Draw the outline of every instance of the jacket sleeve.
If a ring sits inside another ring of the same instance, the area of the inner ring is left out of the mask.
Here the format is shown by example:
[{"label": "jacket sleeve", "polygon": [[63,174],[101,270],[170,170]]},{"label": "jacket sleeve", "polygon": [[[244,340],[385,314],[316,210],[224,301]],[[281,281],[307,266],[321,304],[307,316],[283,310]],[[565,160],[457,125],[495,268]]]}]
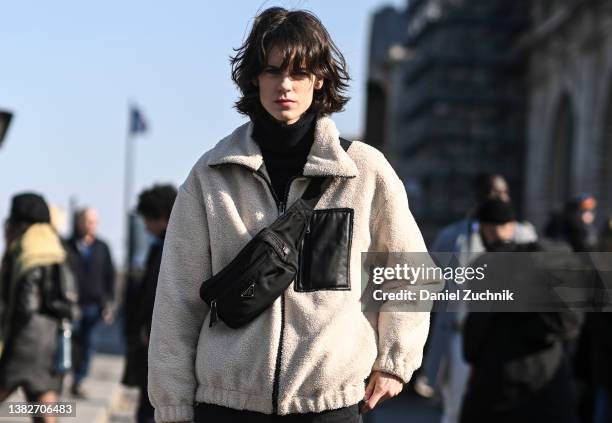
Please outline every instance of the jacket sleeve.
[{"label": "jacket sleeve", "polygon": [[[429,330],[429,311],[410,311],[412,307],[406,300],[399,307],[392,301],[380,304],[378,314],[378,355],[372,368],[395,376],[408,383],[415,369],[420,367],[423,355],[423,350]],[[384,160],[385,166],[379,174],[373,208],[375,215],[371,221],[372,252],[393,252],[398,253],[427,252],[421,233],[409,209],[407,195],[403,184],[390,165]],[[409,282],[404,280],[384,281],[386,291],[400,290],[409,286]]]},{"label": "jacket sleeve", "polygon": [[104,276],[104,288],[105,294],[104,302],[108,303],[113,301],[115,292],[115,282],[116,274],[110,250],[106,244],[104,246],[105,253]]},{"label": "jacket sleeve", "polygon": [[15,302],[14,321],[21,325],[25,325],[35,313],[39,311],[41,307],[40,279],[42,278],[42,270],[38,268],[25,273],[17,284],[17,291],[15,297]]},{"label": "jacket sleeve", "polygon": [[154,306],[149,348],[148,390],[150,399],[155,409],[155,420],[159,422],[188,421],[193,420],[193,409],[197,385],[195,369],[196,352],[201,326],[208,309],[205,303],[200,299],[199,288],[202,281],[210,277],[211,271],[208,228],[202,195],[195,192],[186,182],[179,190],[170,218],[165,241]]}]

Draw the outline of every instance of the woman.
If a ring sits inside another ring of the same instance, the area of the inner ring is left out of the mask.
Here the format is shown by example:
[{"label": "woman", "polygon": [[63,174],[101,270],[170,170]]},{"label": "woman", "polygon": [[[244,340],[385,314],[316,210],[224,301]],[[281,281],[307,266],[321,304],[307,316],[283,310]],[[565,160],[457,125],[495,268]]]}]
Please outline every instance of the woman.
[{"label": "woman", "polygon": [[[45,288],[55,281],[57,266],[65,264],[66,254],[59,238],[50,223],[50,215],[48,207],[43,198],[36,194],[25,193],[13,197],[10,214],[5,227],[5,234],[7,249],[3,262],[2,273],[2,296],[4,303],[4,308],[1,331],[3,342],[0,360],[0,401],[4,401],[18,387],[22,387],[29,402],[56,402],[62,387],[62,373],[56,371],[57,338],[60,320],[55,314],[57,309],[42,292],[48,292]],[[43,418],[35,418],[34,421],[54,422],[56,418],[48,416]],[[76,303],[76,297],[68,302],[68,309]]]},{"label": "woman", "polygon": [[[269,8],[256,17],[250,35],[232,59],[232,77],[242,94],[235,107],[250,119],[201,157],[180,189],[170,218],[155,302],[149,353],[149,391],[158,421],[248,421],[359,422],[358,402],[363,401],[361,411],[371,410],[378,402],[397,395],[419,365],[429,325],[429,313],[363,313],[360,301],[361,251],[427,251],[409,208],[403,184],[380,152],[362,142],[342,143],[330,113],[341,111],[348,100],[343,94],[349,79],[344,59],[320,21],[310,12]],[[199,297],[200,284],[227,265],[253,236],[276,219],[291,204],[302,195],[311,179],[324,176],[329,182],[317,204],[301,254],[302,263],[296,279],[264,313],[242,328],[232,329],[220,322],[213,325],[213,313]]]}]

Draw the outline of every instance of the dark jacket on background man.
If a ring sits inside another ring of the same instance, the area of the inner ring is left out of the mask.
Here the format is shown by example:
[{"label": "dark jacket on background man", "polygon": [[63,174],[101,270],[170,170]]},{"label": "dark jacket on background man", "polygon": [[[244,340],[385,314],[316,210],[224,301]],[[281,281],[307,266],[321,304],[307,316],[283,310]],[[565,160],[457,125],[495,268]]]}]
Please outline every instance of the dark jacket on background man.
[{"label": "dark jacket on background man", "polygon": [[79,291],[79,303],[81,306],[86,305],[97,304],[103,307],[113,300],[114,294],[115,272],[110,251],[106,243],[96,238],[89,248],[89,254],[84,254],[79,248],[79,239],[73,238],[67,242],[75,258],[75,270]]},{"label": "dark jacket on background man", "polygon": [[[595,385],[607,389],[609,393],[612,393],[612,336],[608,335],[612,332],[612,312],[601,312],[599,313],[590,313],[588,317],[590,325],[587,324],[588,336],[590,340],[590,355],[588,360],[591,367],[591,376]],[[600,251],[612,254],[612,217],[606,222],[606,226],[602,234]],[[610,273],[606,272],[601,272],[602,278],[609,278]],[[607,301],[611,301],[608,296]]]},{"label": "dark jacket on background man", "polygon": [[132,316],[126,330],[128,349],[123,384],[130,386],[144,386],[146,393],[148,364],[148,340],[150,333],[157,281],[160,269],[165,232],[163,233],[159,241],[151,246],[148,252],[145,271],[141,281],[132,300],[126,304],[126,313]]},{"label": "dark jacket on background man", "polygon": [[571,315],[559,313],[469,313],[464,328],[464,352],[466,360],[472,365],[472,371],[461,414],[461,422],[478,422],[575,422],[576,415],[570,363],[563,346],[568,334],[576,330],[577,322]]},{"label": "dark jacket on background man", "polygon": [[[574,387],[569,355],[567,351],[569,341],[577,336],[582,318],[574,312],[470,312],[467,317],[463,329],[463,348],[465,360],[473,366],[461,412],[461,423],[495,422],[550,423],[573,423],[577,421]],[[503,252],[529,252],[542,251],[542,247],[536,243],[523,245],[507,244]],[[487,279],[495,280],[494,267],[489,264]],[[485,255],[478,260],[486,262]]]}]

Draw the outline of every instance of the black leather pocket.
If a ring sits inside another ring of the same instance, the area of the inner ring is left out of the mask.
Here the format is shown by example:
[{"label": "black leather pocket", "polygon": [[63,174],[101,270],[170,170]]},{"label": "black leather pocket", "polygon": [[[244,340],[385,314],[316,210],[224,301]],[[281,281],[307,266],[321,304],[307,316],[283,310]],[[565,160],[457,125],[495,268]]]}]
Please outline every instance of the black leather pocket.
[{"label": "black leather pocket", "polygon": [[309,292],[321,290],[350,290],[350,258],[353,224],[353,209],[344,208],[330,209],[315,210],[303,239],[299,259],[299,268],[294,287],[297,292]]}]

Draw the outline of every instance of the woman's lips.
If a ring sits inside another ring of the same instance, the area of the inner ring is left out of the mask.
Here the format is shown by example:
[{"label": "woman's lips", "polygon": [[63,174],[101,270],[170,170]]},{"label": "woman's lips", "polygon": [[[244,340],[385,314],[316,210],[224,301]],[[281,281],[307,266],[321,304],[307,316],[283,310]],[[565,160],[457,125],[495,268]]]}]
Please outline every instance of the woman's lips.
[{"label": "woman's lips", "polygon": [[287,107],[291,106],[294,102],[295,101],[284,99],[280,100],[276,100],[275,103],[283,107]]}]

